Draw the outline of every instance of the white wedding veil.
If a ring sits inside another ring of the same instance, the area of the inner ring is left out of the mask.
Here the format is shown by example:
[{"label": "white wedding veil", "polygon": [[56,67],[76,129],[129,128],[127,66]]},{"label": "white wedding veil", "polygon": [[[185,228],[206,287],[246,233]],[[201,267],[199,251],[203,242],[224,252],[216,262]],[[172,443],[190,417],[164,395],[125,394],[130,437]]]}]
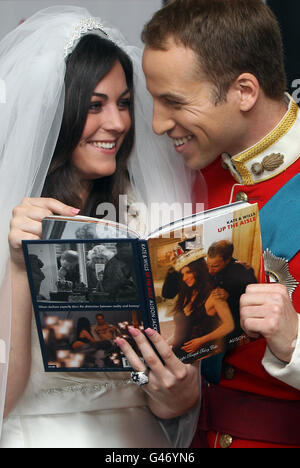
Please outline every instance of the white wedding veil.
[{"label": "white wedding veil", "polygon": [[8,271],[9,257],[8,234],[13,208],[19,204],[24,197],[40,196],[48,169],[56,144],[62,120],[64,96],[65,57],[74,47],[81,36],[86,33],[101,33],[99,27],[131,57],[134,67],[136,138],[134,150],[130,158],[129,171],[131,179],[139,200],[148,204],[152,202],[189,203],[192,177],[167,138],[154,136],[151,129],[152,111],[152,99],[146,90],[141,64],[142,51],[135,47],[128,46],[119,31],[98,18],[93,18],[85,8],[68,6],[55,6],[38,12],[6,36],[0,43],[0,82],[1,86],[0,115],[0,189],[1,211],[0,246],[1,251],[0,276],[0,414],[0,434],[5,395],[8,363],[11,319],[9,275]]}]

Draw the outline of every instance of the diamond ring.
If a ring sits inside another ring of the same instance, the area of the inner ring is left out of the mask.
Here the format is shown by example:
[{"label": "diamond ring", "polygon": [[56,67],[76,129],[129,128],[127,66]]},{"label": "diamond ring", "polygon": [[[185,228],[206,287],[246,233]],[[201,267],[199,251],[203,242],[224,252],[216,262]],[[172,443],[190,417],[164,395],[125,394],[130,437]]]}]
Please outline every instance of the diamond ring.
[{"label": "diamond ring", "polygon": [[138,386],[142,386],[146,384],[148,384],[149,380],[147,373],[146,372],[148,371],[139,371],[141,372],[133,371],[135,372],[131,372],[131,378],[132,382],[138,385]]}]

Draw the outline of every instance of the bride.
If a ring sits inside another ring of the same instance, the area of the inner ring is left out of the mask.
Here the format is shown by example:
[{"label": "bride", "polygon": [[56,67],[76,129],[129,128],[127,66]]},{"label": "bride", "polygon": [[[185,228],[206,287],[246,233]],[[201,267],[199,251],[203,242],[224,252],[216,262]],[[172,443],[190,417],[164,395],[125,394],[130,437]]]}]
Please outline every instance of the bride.
[{"label": "bride", "polygon": [[[0,44],[0,80],[6,85],[0,116],[0,162],[1,238],[0,301],[0,416],[4,413],[0,448],[86,447],[189,447],[197,417],[196,412],[178,408],[183,417],[162,422],[159,409],[154,415],[147,404],[146,392],[131,381],[128,373],[52,373],[44,374],[37,334],[32,316],[32,309],[21,245],[22,239],[36,239],[41,236],[41,219],[51,213],[73,216],[79,212],[93,216],[96,208],[103,201],[118,204],[118,195],[127,193],[129,204],[139,200],[149,207],[152,202],[189,202],[190,175],[164,139],[156,137],[151,132],[151,97],[146,93],[141,66],[141,51],[127,45],[119,32],[99,19],[91,18],[87,10],[77,7],[52,7],[37,13],[5,37]],[[148,222],[137,210],[132,216],[140,229],[144,229]],[[181,182],[180,188],[175,182],[179,173]]]}]

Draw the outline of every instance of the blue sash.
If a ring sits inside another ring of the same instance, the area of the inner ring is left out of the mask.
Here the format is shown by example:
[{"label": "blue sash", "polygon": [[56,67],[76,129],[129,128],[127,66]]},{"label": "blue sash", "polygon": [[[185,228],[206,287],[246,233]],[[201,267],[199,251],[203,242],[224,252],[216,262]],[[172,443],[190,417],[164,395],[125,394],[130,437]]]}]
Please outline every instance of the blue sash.
[{"label": "blue sash", "polygon": [[263,250],[269,249],[276,257],[282,257],[289,261],[299,252],[300,248],[300,174],[297,174],[276,193],[266,204],[260,211],[260,216]]},{"label": "blue sash", "polygon": [[[300,248],[300,174],[297,174],[276,193],[264,206],[260,211],[260,218],[263,248],[264,252],[268,248],[275,256],[284,258],[289,261],[299,252]],[[221,375],[222,363],[225,353],[221,353],[217,355],[202,361],[201,366],[201,370],[202,374],[207,381],[215,384],[219,383]]]}]

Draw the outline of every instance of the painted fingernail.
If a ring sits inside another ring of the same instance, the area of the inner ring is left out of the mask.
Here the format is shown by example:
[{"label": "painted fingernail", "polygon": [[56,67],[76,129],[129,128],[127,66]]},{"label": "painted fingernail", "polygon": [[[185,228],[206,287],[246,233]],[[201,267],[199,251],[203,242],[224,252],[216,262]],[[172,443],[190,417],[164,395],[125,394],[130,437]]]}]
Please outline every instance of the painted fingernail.
[{"label": "painted fingernail", "polygon": [[80,211],[80,209],[74,208],[72,208],[71,211],[74,215],[77,215]]},{"label": "painted fingernail", "polygon": [[154,330],[150,328],[149,328],[145,330],[145,333],[148,334],[146,335],[150,337],[154,335],[155,334],[155,330]]},{"label": "painted fingernail", "polygon": [[135,337],[138,336],[139,332],[136,328],[132,327],[129,327],[128,329],[131,335]]}]

